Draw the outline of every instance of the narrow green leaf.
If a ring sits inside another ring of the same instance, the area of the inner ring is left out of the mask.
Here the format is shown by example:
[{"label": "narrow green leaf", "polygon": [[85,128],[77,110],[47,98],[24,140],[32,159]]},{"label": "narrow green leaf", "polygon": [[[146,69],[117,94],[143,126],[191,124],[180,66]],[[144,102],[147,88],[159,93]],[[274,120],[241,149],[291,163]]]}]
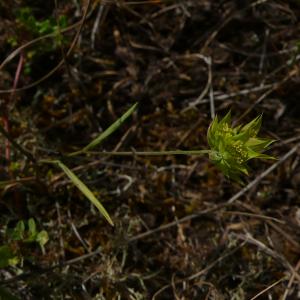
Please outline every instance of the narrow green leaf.
[{"label": "narrow green leaf", "polygon": [[245,144],[246,146],[251,148],[253,150],[259,152],[265,149],[271,144],[275,142],[275,140],[259,138],[249,138],[249,139]]},{"label": "narrow green leaf", "polygon": [[113,226],[113,222],[105,208],[103,206],[91,191],[66,165],[59,161],[53,161],[53,163],[56,163],[64,172],[69,178],[72,182],[89,200],[96,206],[99,211],[112,226]]},{"label": "narrow green leaf", "polygon": [[24,221],[20,220],[15,227],[12,232],[11,237],[14,240],[22,240],[24,237],[25,226]]},{"label": "narrow green leaf", "polygon": [[28,220],[28,224],[29,238],[30,238],[34,239],[36,235],[37,231],[36,230],[36,224],[33,218],[31,218]]},{"label": "narrow green leaf", "polygon": [[215,134],[217,130],[219,124],[218,120],[218,116],[216,116],[213,120],[209,127],[209,128],[207,132],[207,139],[210,146],[211,147],[213,147],[215,143],[215,138],[216,140]]},{"label": "narrow green leaf", "polygon": [[244,126],[242,127],[241,132],[245,132],[248,131],[250,137],[255,137],[258,133],[260,129],[262,122],[262,115],[260,115],[248,123]]},{"label": "narrow green leaf", "polygon": [[139,103],[136,103],[128,109],[123,115],[110,126],[96,138],[86,146],[80,151],[79,151],[76,153],[88,151],[98,145],[115,131],[119,128],[122,124],[135,110],[138,104]]},{"label": "narrow green leaf", "polygon": [[266,154],[262,153],[256,152],[250,149],[248,149],[248,157],[247,161],[248,160],[255,158],[259,158],[266,159],[276,160],[276,158]]},{"label": "narrow green leaf", "polygon": [[230,111],[225,115],[226,116],[222,118],[219,122],[219,127],[221,128],[224,124],[228,124],[226,125],[230,126],[231,120],[231,111]]}]

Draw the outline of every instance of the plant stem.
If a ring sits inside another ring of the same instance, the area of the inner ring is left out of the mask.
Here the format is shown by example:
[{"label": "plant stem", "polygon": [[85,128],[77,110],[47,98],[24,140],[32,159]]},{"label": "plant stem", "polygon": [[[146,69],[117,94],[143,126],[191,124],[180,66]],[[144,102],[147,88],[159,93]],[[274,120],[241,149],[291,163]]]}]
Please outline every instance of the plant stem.
[{"label": "plant stem", "polygon": [[57,165],[58,164],[58,160],[53,159],[55,160],[44,159],[42,159],[38,161],[38,163],[43,164],[53,164]]},{"label": "plant stem", "polygon": [[160,151],[136,151],[131,151],[110,152],[102,151],[104,152],[96,152],[90,151],[81,153],[101,155],[124,156],[156,156],[177,155],[202,155],[207,154],[211,152],[211,150],[180,150]]}]

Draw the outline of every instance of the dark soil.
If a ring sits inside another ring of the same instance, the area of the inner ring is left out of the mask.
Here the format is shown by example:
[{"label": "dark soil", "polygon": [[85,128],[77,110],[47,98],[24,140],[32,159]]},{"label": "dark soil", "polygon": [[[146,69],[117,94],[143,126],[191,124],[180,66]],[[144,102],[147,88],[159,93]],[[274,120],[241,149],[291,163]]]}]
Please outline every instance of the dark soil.
[{"label": "dark soil", "polygon": [[[15,226],[19,220],[35,219],[39,230],[45,229],[50,237],[44,252],[35,244],[15,244],[23,259],[18,265],[0,269],[0,299],[13,299],[11,293],[19,299],[164,299],[233,299],[298,299],[300,283],[300,169],[298,148],[300,137],[300,79],[299,75],[300,45],[300,2],[296,0],[236,1],[169,0],[163,1],[56,1],[22,1],[0,1],[0,60],[0,115],[2,127],[7,130],[11,139],[29,151],[36,161],[43,159],[60,159],[94,192],[109,213],[115,224],[111,226],[57,167],[50,165],[35,164],[1,135],[0,192],[0,245],[12,244],[5,233],[6,228]],[[142,157],[134,155],[134,151],[190,150],[207,149],[206,132],[214,114],[225,115],[230,109],[235,122],[244,123],[263,113],[263,123],[260,135],[277,140],[268,152],[279,160],[253,160],[249,177],[244,178],[245,187],[230,181],[204,156],[178,156]],[[37,23],[49,19],[53,22],[60,16],[66,16],[68,26],[60,29],[62,35],[60,44],[56,33],[25,46],[31,41],[46,34],[36,32],[17,17],[23,7],[29,7]],[[135,103],[139,103],[137,111],[115,132],[96,148],[97,153],[69,158],[66,154],[83,148]],[[129,157],[104,156],[102,151],[133,151]],[[261,173],[273,166],[267,175],[260,178]],[[84,25],[80,32],[80,22],[84,17]],[[16,48],[15,57],[9,56]],[[78,34],[77,44],[72,43]],[[61,61],[61,66],[51,73]]]}]

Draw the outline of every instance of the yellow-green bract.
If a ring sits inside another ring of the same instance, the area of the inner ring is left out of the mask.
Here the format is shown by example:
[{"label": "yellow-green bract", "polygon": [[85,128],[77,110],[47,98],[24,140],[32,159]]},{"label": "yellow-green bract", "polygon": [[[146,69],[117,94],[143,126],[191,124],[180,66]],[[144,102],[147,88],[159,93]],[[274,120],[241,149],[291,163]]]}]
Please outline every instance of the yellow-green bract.
[{"label": "yellow-green bract", "polygon": [[208,141],[211,151],[209,155],[214,164],[228,177],[241,183],[240,175],[244,174],[248,175],[248,168],[247,163],[250,159],[257,158],[274,159],[274,158],[261,152],[267,149],[267,148],[274,140],[256,137],[259,131],[261,126],[262,119],[261,115],[257,117],[247,124],[243,126],[232,127],[231,122],[231,115],[230,112],[223,118],[219,122],[218,117],[215,117],[208,130],[207,135]]}]

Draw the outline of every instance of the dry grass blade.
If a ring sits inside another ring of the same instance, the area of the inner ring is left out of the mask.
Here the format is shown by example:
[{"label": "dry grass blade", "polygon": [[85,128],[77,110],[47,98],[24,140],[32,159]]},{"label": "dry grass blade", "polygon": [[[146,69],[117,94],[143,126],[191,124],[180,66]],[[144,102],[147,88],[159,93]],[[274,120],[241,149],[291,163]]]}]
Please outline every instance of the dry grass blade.
[{"label": "dry grass blade", "polygon": [[56,161],[53,163],[56,163],[63,171],[69,178],[72,182],[89,200],[96,206],[99,211],[112,226],[114,225],[112,220],[106,210],[100,202],[91,191],[74,173],[65,165],[60,161]]}]

